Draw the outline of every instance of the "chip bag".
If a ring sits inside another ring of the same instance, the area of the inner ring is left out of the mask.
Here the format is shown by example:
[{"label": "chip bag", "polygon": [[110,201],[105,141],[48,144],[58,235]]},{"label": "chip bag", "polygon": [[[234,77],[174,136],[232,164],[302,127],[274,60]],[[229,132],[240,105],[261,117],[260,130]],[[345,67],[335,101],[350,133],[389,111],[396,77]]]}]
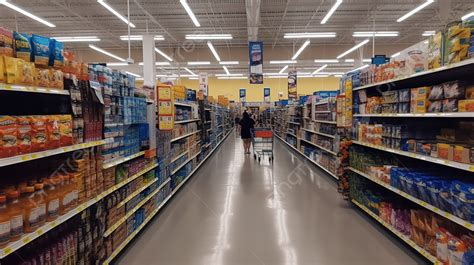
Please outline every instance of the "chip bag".
[{"label": "chip bag", "polygon": [[49,73],[49,69],[45,69],[35,68],[35,83],[34,81],[35,86],[44,87],[50,87]]},{"label": "chip bag", "polygon": [[72,127],[72,119],[71,115],[61,115],[60,118],[59,128],[60,130],[60,145],[63,146],[68,146],[73,144]]},{"label": "chip bag", "polygon": [[35,65],[43,67],[48,67],[50,54],[50,49],[49,47],[50,39],[48,38],[33,34],[31,38],[32,45],[33,49],[33,57],[32,55],[33,60],[32,61],[36,64]]},{"label": "chip bag", "polygon": [[50,51],[49,66],[51,66],[55,68],[62,68],[64,64],[64,58],[63,54],[64,48],[64,44],[61,42],[54,40],[55,39],[50,39]]},{"label": "chip bag", "polygon": [[11,116],[0,116],[0,158],[15,156],[18,152],[17,147],[17,138],[18,134],[16,122],[15,118]]},{"label": "chip bag", "polygon": [[61,133],[60,132],[60,115],[51,115],[46,117],[47,121],[47,127],[46,125],[48,136],[48,141],[46,145],[47,150],[48,149],[52,149],[59,148],[60,146]]},{"label": "chip bag", "polygon": [[36,152],[46,150],[47,142],[48,142],[47,123],[47,118],[44,116],[31,116],[30,118],[30,122],[32,129],[32,137],[31,148],[32,152]]},{"label": "chip bag", "polygon": [[50,87],[60,89],[64,89],[64,83],[63,76],[63,72],[60,70],[51,69],[50,72]]},{"label": "chip bag", "polygon": [[17,63],[17,67],[19,75],[19,82],[20,84],[29,85],[33,85],[34,81],[34,68],[35,68],[33,63],[27,62],[23,60],[18,60]]},{"label": "chip bag", "polygon": [[32,128],[30,123],[30,119],[28,117],[22,116],[18,116],[20,117],[16,117],[17,122],[18,134],[18,153],[21,154],[26,154],[31,153]]},{"label": "chip bag", "polygon": [[30,62],[31,60],[32,49],[31,46],[30,38],[27,34],[21,33],[15,31],[13,34],[15,41],[15,48],[16,58],[18,58],[22,59],[27,62]]},{"label": "chip bag", "polygon": [[2,27],[0,27],[0,55],[3,56],[13,57],[13,35],[12,31],[9,30]]}]

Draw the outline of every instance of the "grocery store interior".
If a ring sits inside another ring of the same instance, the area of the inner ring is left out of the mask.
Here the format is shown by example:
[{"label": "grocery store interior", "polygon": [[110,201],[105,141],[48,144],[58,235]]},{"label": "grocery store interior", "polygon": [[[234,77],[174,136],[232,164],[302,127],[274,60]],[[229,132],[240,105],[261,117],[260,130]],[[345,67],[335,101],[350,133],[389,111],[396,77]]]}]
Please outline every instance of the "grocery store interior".
[{"label": "grocery store interior", "polygon": [[134,264],[305,265],[313,264],[396,265],[427,264],[448,265],[474,265],[474,2],[470,0],[162,0],[158,1],[126,0],[42,1],[0,0],[0,263],[26,265],[55,264]]}]

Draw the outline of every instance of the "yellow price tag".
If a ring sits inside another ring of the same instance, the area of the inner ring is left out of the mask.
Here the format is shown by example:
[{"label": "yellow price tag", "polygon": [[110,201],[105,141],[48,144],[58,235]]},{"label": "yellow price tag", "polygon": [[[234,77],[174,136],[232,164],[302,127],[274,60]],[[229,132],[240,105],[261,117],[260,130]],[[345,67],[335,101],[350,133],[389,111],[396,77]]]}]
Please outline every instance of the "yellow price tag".
[{"label": "yellow price tag", "polygon": [[423,206],[427,206],[427,203],[426,202],[422,202],[421,205]]},{"label": "yellow price tag", "polygon": [[25,161],[30,160],[30,157],[28,156],[23,156],[21,157],[22,161]]},{"label": "yellow price tag", "polygon": [[469,169],[469,171],[474,172],[474,166],[470,166]]},{"label": "yellow price tag", "polygon": [[472,228],[472,224],[471,223],[467,223],[467,221],[464,225],[466,228],[471,229]]},{"label": "yellow price tag", "polygon": [[57,222],[56,221],[52,221],[54,222],[51,222],[50,226],[52,227],[50,228],[55,228],[57,226]]},{"label": "yellow price tag", "polygon": [[34,159],[38,158],[38,155],[36,154],[31,154],[31,158]]},{"label": "yellow price tag", "polygon": [[22,240],[24,244],[29,244],[27,243],[31,242],[31,238],[28,236],[22,239]]},{"label": "yellow price tag", "polygon": [[5,255],[7,255],[13,252],[12,248],[8,247],[9,248],[5,248],[4,251]]},{"label": "yellow price tag", "polygon": [[42,229],[38,229],[36,233],[38,235],[40,235],[44,234],[44,230]]}]

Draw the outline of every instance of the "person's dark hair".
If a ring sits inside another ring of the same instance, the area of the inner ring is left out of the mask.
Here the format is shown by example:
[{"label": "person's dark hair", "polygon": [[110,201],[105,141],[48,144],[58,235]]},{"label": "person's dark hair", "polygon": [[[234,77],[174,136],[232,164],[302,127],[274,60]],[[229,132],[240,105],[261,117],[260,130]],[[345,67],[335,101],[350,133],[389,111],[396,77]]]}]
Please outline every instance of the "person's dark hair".
[{"label": "person's dark hair", "polygon": [[250,118],[249,114],[245,111],[244,111],[242,116],[245,120],[246,119]]}]

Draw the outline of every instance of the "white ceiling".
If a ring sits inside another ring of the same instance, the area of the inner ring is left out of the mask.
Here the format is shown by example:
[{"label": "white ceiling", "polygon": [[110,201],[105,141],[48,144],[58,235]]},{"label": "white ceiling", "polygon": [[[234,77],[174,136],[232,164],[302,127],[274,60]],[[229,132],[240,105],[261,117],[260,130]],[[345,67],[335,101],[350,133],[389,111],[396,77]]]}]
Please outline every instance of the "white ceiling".
[{"label": "white ceiling", "polygon": [[[295,40],[283,38],[284,33],[319,32],[337,32],[337,38],[321,39],[312,39],[311,47],[298,58],[306,61],[298,67],[311,67],[314,59],[331,58],[353,46],[356,40],[351,34],[356,31],[399,31],[400,37],[376,38],[376,53],[384,53],[395,52],[422,40],[422,31],[442,29],[445,24],[474,10],[474,0],[437,0],[432,4],[401,23],[396,23],[397,19],[426,0],[345,0],[325,25],[319,24],[336,0],[260,0],[260,22],[258,26],[258,40],[265,42],[265,60],[277,60],[289,59],[302,43],[303,39]],[[174,54],[185,42],[184,34],[209,33],[225,33],[234,35],[232,40],[212,41],[223,60],[246,60],[248,52],[245,48],[248,42],[248,23],[246,9],[246,0],[187,0],[201,25],[200,29],[195,26],[178,0],[130,0],[131,20],[137,27],[130,32],[133,36],[147,33],[164,35],[165,41],[156,41],[156,45],[169,54]],[[93,44],[110,51],[127,57],[127,42],[119,40],[119,36],[128,34],[127,25],[100,5],[96,0],[7,0],[56,25],[56,28],[50,28],[12,10],[0,5],[0,25],[21,32],[34,33],[46,36],[98,36],[102,41]],[[196,42],[194,51],[177,60],[182,62],[195,59],[215,61],[205,42]],[[83,59],[88,60],[97,55],[97,61],[103,60],[114,61],[89,50],[88,43],[67,43],[66,46],[84,54]],[[109,4],[120,13],[127,16],[127,0],[107,0]],[[137,61],[141,61],[141,42],[132,42],[133,57]],[[368,59],[372,53],[372,47],[366,47]],[[272,71],[282,67],[266,65]],[[245,63],[241,64],[241,68],[246,69]],[[240,70],[238,66],[233,66],[234,70]],[[157,55],[157,61],[164,59]]]}]

